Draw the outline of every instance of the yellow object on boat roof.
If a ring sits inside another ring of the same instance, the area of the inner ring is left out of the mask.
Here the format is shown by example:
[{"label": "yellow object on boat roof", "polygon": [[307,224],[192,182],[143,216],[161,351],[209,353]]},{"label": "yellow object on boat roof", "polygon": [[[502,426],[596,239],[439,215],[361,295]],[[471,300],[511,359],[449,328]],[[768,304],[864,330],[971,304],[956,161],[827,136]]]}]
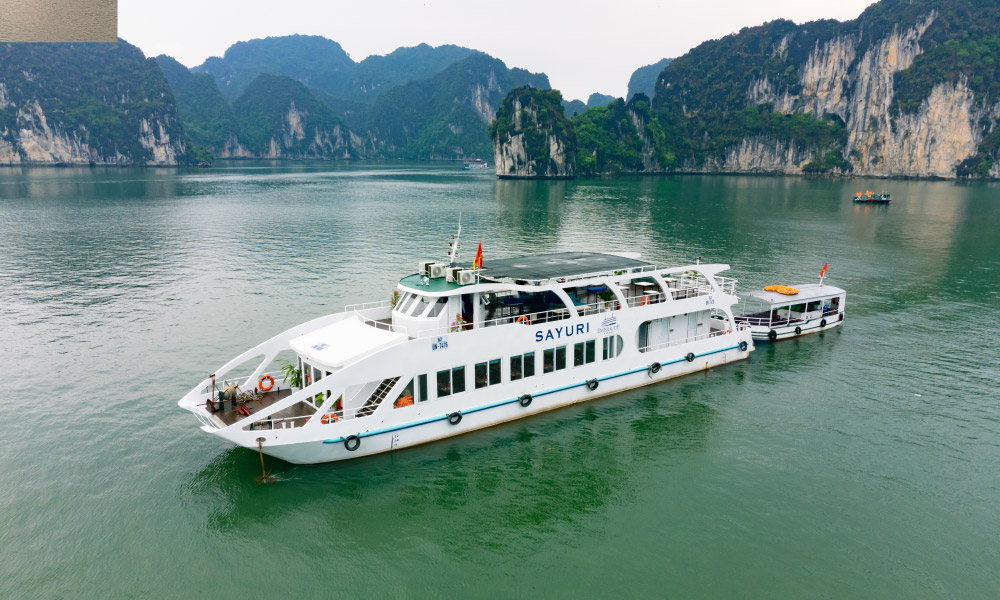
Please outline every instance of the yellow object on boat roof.
[{"label": "yellow object on boat roof", "polygon": [[780,294],[789,295],[795,295],[799,293],[799,290],[796,288],[790,287],[783,285],[772,285],[770,286],[766,286],[762,289],[766,292],[775,292]]}]

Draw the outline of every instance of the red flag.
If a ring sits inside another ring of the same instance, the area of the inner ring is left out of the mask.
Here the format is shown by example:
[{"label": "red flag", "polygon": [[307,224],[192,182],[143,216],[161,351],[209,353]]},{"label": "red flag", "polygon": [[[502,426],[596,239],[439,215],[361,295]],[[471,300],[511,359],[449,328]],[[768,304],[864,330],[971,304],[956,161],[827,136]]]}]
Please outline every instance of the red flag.
[{"label": "red flag", "polygon": [[825,276],[825,273],[827,269],[828,263],[825,263],[823,268],[821,269],[820,276],[821,278]]},{"label": "red flag", "polygon": [[482,246],[480,241],[473,263],[473,268],[476,269],[478,268],[481,269],[483,264],[483,259]]}]

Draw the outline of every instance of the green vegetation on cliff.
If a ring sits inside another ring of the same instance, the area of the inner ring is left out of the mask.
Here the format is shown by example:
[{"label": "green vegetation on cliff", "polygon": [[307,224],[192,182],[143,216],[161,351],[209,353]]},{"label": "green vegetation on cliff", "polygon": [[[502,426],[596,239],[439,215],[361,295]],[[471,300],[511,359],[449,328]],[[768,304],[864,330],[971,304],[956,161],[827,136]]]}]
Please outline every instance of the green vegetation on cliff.
[{"label": "green vegetation on cliff", "polygon": [[534,74],[519,68],[510,69],[500,60],[477,52],[428,79],[409,83],[386,92],[372,105],[367,118],[367,126],[377,151],[388,156],[415,159],[482,157],[491,155],[491,147],[487,130],[492,117],[509,90],[518,86],[528,85],[539,88],[549,88],[545,74]]},{"label": "green vegetation on cliff", "polygon": [[[572,122],[563,114],[563,100],[559,90],[539,89],[526,85],[512,90],[500,105],[496,118],[490,126],[489,135],[494,144],[503,153],[495,154],[498,174],[507,176],[558,177],[572,176],[575,170],[576,138]],[[519,138],[520,144],[512,145],[512,138]],[[523,150],[523,154],[513,149]]]},{"label": "green vegetation on cliff", "polygon": [[15,132],[28,125],[18,122],[19,113],[35,121],[30,127],[41,127],[40,119],[33,110],[36,105],[42,112],[47,126],[56,131],[77,136],[93,151],[93,160],[142,164],[154,158],[150,149],[139,140],[149,138],[150,133],[161,140],[170,139],[179,153],[178,159],[184,161],[183,133],[169,85],[154,59],[146,59],[140,50],[123,40],[113,43],[0,43],[0,82],[3,86],[0,103],[0,137],[16,144]]},{"label": "green vegetation on cliff", "polygon": [[316,157],[324,156],[347,157],[351,154],[347,142],[348,135],[341,120],[323,104],[301,83],[288,77],[262,74],[253,81],[233,104],[233,109],[238,125],[240,143],[253,154],[264,156]]},{"label": "green vegetation on cliff", "polygon": [[193,70],[212,75],[216,80],[222,93],[230,100],[236,99],[259,74],[283,75],[301,82],[308,86],[324,90],[335,88],[353,71],[355,64],[338,43],[321,36],[294,35],[251,40],[237,43],[228,48],[223,57],[211,57]]},{"label": "green vegetation on cliff", "polygon": [[663,70],[673,60],[670,58],[665,58],[655,63],[641,67],[635,70],[631,76],[628,85],[628,91],[627,98],[630,99],[635,95],[641,93],[650,98],[654,96],[657,79],[660,74]]},{"label": "green vegetation on cliff", "polygon": [[171,57],[161,54],[156,60],[168,81],[176,101],[178,112],[183,123],[185,133],[192,144],[190,151],[199,153],[202,162],[215,151],[221,151],[230,138],[235,138],[237,133],[237,124],[232,109],[220,92],[213,77],[203,73],[193,73]]}]

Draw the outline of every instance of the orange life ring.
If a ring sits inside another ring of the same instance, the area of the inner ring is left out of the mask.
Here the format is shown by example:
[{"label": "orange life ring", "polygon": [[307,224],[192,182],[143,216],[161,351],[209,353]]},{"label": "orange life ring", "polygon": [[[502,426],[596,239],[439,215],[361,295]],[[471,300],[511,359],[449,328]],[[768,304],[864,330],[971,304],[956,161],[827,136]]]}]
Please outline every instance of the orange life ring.
[{"label": "orange life ring", "polygon": [[644,295],[641,300],[640,302],[640,306],[650,305],[650,299],[648,295]]},{"label": "orange life ring", "polygon": [[517,323],[525,324],[529,324],[529,320],[527,316],[523,315],[519,316],[516,320]]},{"label": "orange life ring", "polygon": [[337,415],[333,413],[323,415],[321,419],[321,423],[325,425],[325,424],[334,423],[339,421]]},{"label": "orange life ring", "polygon": [[[274,380],[272,376],[268,375],[264,375],[259,379],[258,386],[262,391],[266,392],[272,389],[274,384]],[[268,382],[265,388],[264,384],[265,380]]]}]

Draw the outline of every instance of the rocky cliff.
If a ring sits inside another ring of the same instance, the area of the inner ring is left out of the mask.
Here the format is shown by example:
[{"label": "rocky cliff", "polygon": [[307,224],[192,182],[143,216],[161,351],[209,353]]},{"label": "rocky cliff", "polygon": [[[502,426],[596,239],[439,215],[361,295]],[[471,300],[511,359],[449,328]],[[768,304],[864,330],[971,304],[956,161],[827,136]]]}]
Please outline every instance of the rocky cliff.
[{"label": "rocky cliff", "polygon": [[511,91],[501,105],[490,131],[491,138],[493,142],[496,173],[501,178],[569,178],[575,175],[576,140],[571,123],[563,114],[561,93],[554,90],[539,90],[529,87],[521,87]]},{"label": "rocky cliff", "polygon": [[[677,167],[686,170],[797,173],[807,171],[832,149],[838,156],[829,172],[849,170],[860,175],[952,177],[995,172],[995,155],[982,146],[1000,118],[1000,76],[992,66],[1000,62],[1000,42],[995,38],[1000,15],[995,6],[972,0],[884,0],[868,8],[857,20],[846,22],[824,21],[799,25],[780,20],[701,45],[665,68],[658,79],[655,103],[662,122],[687,129],[689,148],[683,149]],[[753,107],[788,115],[800,115],[844,125],[844,135],[832,146],[818,146],[805,136],[761,136],[742,127],[732,116]]]},{"label": "rocky cliff", "polygon": [[156,62],[146,59],[138,49],[121,40],[117,43],[69,44],[0,44],[0,164],[43,164],[174,165],[186,160],[186,142],[169,86]]},{"label": "rocky cliff", "polygon": [[351,148],[351,136],[342,122],[330,109],[316,99],[310,91],[298,81],[283,76],[259,75],[233,104],[238,133],[227,140],[220,154],[222,158],[251,157],[271,158],[354,158],[359,154]]}]

